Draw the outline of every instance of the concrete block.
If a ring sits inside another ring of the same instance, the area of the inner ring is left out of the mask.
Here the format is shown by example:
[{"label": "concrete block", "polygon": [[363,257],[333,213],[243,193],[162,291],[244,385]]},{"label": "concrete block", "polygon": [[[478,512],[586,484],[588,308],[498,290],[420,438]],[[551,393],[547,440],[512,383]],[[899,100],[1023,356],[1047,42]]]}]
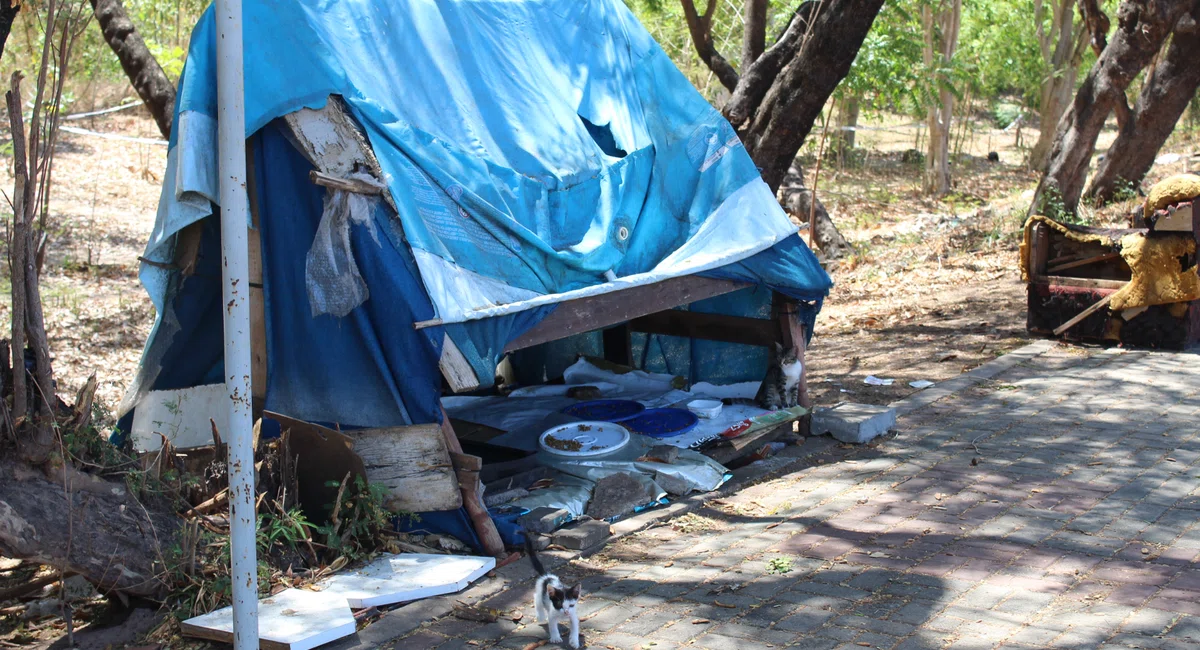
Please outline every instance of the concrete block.
[{"label": "concrete block", "polygon": [[552,542],[552,536],[527,532],[526,535],[532,543],[533,548],[537,551],[545,550]]},{"label": "concrete block", "polygon": [[602,542],[610,536],[611,530],[609,523],[597,520],[588,520],[557,532],[552,539],[554,543],[568,549],[575,550],[581,550],[589,548]]},{"label": "concrete block", "polygon": [[684,480],[674,476],[660,472],[656,472],[654,479],[659,486],[669,494],[676,496],[680,496],[688,494],[692,488],[691,484]]},{"label": "concrete block", "polygon": [[567,510],[550,507],[540,507],[532,510],[519,518],[518,523],[528,532],[544,534],[550,534],[567,523],[572,518]]},{"label": "concrete block", "polygon": [[828,409],[818,409],[812,416],[812,433],[817,436],[828,432],[839,441],[851,443],[864,443],[886,432],[896,425],[896,411],[893,407],[848,403],[844,403]]},{"label": "concrete block", "polygon": [[680,451],[679,447],[671,445],[656,445],[648,450],[645,454],[646,457],[654,458],[669,464],[673,464],[677,461]]},{"label": "concrete block", "polygon": [[587,507],[586,514],[594,519],[606,520],[633,512],[635,508],[649,503],[656,496],[649,493],[650,486],[627,473],[617,473],[602,478],[597,481],[590,501]]}]

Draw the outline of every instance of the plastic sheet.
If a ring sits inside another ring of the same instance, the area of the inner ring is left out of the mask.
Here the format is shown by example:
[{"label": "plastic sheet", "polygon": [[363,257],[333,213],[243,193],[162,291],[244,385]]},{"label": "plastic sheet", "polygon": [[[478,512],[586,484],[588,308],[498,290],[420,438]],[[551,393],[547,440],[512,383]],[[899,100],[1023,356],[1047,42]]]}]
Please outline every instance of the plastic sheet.
[{"label": "plastic sheet", "polygon": [[[352,223],[365,226],[377,246],[381,244],[374,225],[373,214],[380,198],[332,188],[327,191],[322,217],[312,244],[306,258],[306,285],[313,317],[328,314],[341,318],[369,298],[369,290],[359,271],[351,249],[350,228]],[[383,189],[368,173],[355,173],[350,177]]]}]

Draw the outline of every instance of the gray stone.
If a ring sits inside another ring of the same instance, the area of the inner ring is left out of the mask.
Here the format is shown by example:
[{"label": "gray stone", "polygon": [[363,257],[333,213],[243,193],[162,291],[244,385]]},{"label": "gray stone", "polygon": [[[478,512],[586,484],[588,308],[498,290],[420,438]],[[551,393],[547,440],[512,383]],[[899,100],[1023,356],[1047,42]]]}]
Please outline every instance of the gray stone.
[{"label": "gray stone", "polygon": [[645,454],[646,457],[655,458],[669,464],[673,464],[677,461],[680,451],[678,447],[671,445],[656,445],[648,450]]},{"label": "gray stone", "polygon": [[848,403],[844,403],[831,408],[817,410],[812,416],[812,433],[818,435],[828,432],[839,441],[851,443],[864,443],[885,433],[896,425],[896,411],[893,407]]},{"label": "gray stone", "polygon": [[575,550],[581,550],[589,548],[602,542],[610,536],[610,526],[607,522],[596,520],[588,520],[557,532],[552,539],[554,543],[568,549]]},{"label": "gray stone", "polygon": [[526,535],[532,543],[533,548],[538,551],[544,550],[552,543],[552,536],[527,532]]},{"label": "gray stone", "polygon": [[585,514],[594,519],[606,520],[632,512],[635,508],[645,505],[654,499],[655,495],[650,494],[650,486],[628,473],[621,472],[597,480]]},{"label": "gray stone", "polygon": [[680,496],[688,494],[692,488],[691,484],[687,481],[671,475],[660,472],[656,472],[654,479],[657,484],[664,490],[671,495]]},{"label": "gray stone", "polygon": [[529,491],[519,487],[494,493],[485,493],[483,500],[485,505],[490,508],[499,505],[504,504],[529,495]]},{"label": "gray stone", "polygon": [[571,518],[570,512],[562,509],[544,506],[532,510],[519,518],[518,522],[526,531],[535,533],[550,534],[567,523]]}]

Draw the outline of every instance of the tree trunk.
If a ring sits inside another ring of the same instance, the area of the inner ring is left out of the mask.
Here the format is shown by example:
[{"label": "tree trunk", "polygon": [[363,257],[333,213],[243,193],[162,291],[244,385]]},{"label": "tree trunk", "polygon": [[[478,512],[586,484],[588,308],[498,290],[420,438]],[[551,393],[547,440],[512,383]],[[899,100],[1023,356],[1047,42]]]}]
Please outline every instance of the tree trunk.
[{"label": "tree trunk", "polygon": [[14,5],[12,0],[0,0],[0,57],[2,57],[5,45],[11,31],[12,25],[16,17],[20,14],[21,4]]},{"label": "tree trunk", "polygon": [[1165,55],[1155,68],[1149,80],[1144,86],[1132,113],[1132,118],[1121,130],[1100,164],[1086,195],[1098,203],[1109,203],[1120,190],[1140,183],[1152,166],[1159,150],[1169,137],[1200,85],[1200,29],[1196,28],[1200,20],[1200,1],[1193,6],[1190,14],[1181,19]]},{"label": "tree trunk", "polygon": [[848,72],[862,43],[882,5],[883,0],[834,0],[824,3],[804,3],[784,35],[745,72],[724,111],[726,116],[738,131],[748,152],[760,169],[764,179],[774,191],[778,188],[827,100]]},{"label": "tree trunk", "polygon": [[120,0],[90,0],[98,23],[106,41],[117,56],[132,85],[151,113],[164,138],[169,138],[175,102],[175,88],[145,44],[125,10]]},{"label": "tree trunk", "polygon": [[839,103],[835,125],[838,129],[835,138],[835,143],[838,159],[844,163],[848,154],[856,147],[856,130],[860,114],[860,98],[856,96],[847,96]]},{"label": "tree trunk", "polygon": [[743,19],[744,25],[744,33],[741,65],[743,70],[754,63],[765,50],[765,37],[767,18],[768,0],[745,0]]},{"label": "tree trunk", "polygon": [[144,506],[121,485],[60,467],[53,471],[53,481],[43,473],[9,461],[0,461],[0,550],[5,556],[33,561],[84,576],[103,592],[117,590],[133,595],[152,597],[163,595],[163,555],[174,540],[179,520],[173,513],[152,503]]},{"label": "tree trunk", "polygon": [[1046,173],[1039,184],[1029,214],[1044,213],[1053,216],[1060,211],[1074,212],[1081,196],[1089,163],[1099,134],[1109,113],[1126,105],[1125,90],[1136,75],[1154,57],[1182,14],[1190,8],[1192,3],[1185,0],[1123,0],[1119,8],[1117,29],[1078,91],[1070,109],[1059,122]]},{"label": "tree trunk", "polygon": [[813,209],[812,200],[813,193],[802,184],[785,191],[785,204],[789,212],[798,219],[804,222],[808,222],[810,214],[814,216],[812,229],[813,239],[816,246],[827,260],[839,259],[852,252],[853,248],[836,227],[820,199],[816,199],[815,212],[809,212]]},{"label": "tree trunk", "polygon": [[[949,144],[952,122],[954,97],[947,85],[948,79],[937,83],[937,102],[927,107],[927,118],[929,137],[924,180],[924,191],[940,197],[950,191]],[[961,18],[961,0],[950,0],[948,5],[944,6],[941,13],[934,15],[929,5],[922,6],[922,15],[925,31],[925,44],[924,57],[927,70],[937,78],[934,68],[948,69],[952,63],[956,49]]]},{"label": "tree trunk", "polygon": [[[1054,31],[1040,39],[1047,73],[1041,85],[1039,100],[1040,134],[1030,153],[1029,168],[1040,171],[1045,168],[1053,142],[1055,127],[1066,110],[1077,79],[1078,69],[1089,40],[1086,29],[1077,30],[1074,23],[1073,0],[1055,0]],[[1051,52],[1051,41],[1055,45]]]}]

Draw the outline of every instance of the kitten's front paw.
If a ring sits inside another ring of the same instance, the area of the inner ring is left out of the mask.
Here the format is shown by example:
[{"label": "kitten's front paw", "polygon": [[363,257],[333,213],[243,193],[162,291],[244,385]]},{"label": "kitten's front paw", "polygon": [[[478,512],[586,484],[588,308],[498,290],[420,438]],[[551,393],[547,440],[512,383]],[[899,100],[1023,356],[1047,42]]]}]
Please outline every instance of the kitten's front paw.
[{"label": "kitten's front paw", "polygon": [[552,631],[549,638],[550,643],[561,644],[563,640],[560,634],[556,631]]}]

